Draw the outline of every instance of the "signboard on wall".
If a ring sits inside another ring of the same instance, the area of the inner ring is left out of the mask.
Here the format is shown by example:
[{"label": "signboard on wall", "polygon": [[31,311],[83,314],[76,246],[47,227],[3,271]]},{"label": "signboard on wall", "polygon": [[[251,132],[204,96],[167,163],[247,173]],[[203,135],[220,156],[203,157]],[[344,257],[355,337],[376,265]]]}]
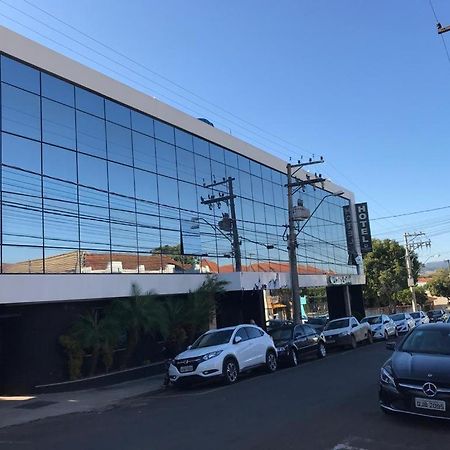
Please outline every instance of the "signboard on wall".
[{"label": "signboard on wall", "polygon": [[355,258],[357,255],[353,227],[351,209],[351,205],[344,205],[343,208],[344,219],[345,231],[346,235],[347,247],[349,256],[348,265],[355,265]]},{"label": "signboard on wall", "polygon": [[361,249],[361,253],[364,254],[372,251],[372,244],[368,212],[367,203],[358,203],[360,204],[355,204],[357,221],[357,225]]}]

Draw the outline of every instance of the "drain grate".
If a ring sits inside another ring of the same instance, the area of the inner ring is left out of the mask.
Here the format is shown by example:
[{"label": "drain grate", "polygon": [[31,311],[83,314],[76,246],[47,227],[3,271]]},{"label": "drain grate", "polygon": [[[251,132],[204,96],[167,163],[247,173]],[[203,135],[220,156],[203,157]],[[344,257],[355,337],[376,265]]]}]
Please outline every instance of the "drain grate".
[{"label": "drain grate", "polygon": [[57,403],[53,401],[38,400],[31,402],[27,402],[21,405],[16,406],[15,408],[26,409],[36,409],[44,407],[50,405]]}]

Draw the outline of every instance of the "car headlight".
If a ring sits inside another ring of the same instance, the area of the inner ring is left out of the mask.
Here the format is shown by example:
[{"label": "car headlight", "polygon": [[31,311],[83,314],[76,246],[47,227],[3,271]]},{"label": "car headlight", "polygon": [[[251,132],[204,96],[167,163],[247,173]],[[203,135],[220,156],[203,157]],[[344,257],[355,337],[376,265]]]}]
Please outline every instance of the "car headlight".
[{"label": "car headlight", "polygon": [[216,357],[221,354],[223,350],[219,350],[217,351],[211,352],[206,354],[202,356],[202,360],[205,361],[206,361],[215,357]]},{"label": "car headlight", "polygon": [[392,369],[390,365],[385,365],[387,366],[382,367],[380,373],[380,379],[382,383],[396,387],[395,382],[393,376]]}]

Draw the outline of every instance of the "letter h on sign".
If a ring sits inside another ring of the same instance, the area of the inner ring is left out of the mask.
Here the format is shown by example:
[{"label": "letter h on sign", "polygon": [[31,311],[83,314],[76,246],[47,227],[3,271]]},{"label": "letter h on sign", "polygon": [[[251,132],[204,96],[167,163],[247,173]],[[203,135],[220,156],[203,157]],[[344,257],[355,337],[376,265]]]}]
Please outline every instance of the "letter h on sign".
[{"label": "letter h on sign", "polygon": [[364,254],[372,251],[372,243],[370,230],[369,217],[368,212],[367,203],[360,203],[355,205],[357,213],[357,225],[360,242],[361,249],[361,253]]}]

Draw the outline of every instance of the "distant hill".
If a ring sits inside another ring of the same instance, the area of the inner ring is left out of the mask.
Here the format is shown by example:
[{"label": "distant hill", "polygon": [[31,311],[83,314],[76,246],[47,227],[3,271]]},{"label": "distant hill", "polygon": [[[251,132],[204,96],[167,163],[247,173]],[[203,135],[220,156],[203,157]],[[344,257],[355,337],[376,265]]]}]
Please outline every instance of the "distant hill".
[{"label": "distant hill", "polygon": [[426,263],[424,267],[421,271],[422,274],[433,272],[439,269],[444,269],[448,268],[448,266],[447,261],[443,260],[441,261],[435,261]]}]

